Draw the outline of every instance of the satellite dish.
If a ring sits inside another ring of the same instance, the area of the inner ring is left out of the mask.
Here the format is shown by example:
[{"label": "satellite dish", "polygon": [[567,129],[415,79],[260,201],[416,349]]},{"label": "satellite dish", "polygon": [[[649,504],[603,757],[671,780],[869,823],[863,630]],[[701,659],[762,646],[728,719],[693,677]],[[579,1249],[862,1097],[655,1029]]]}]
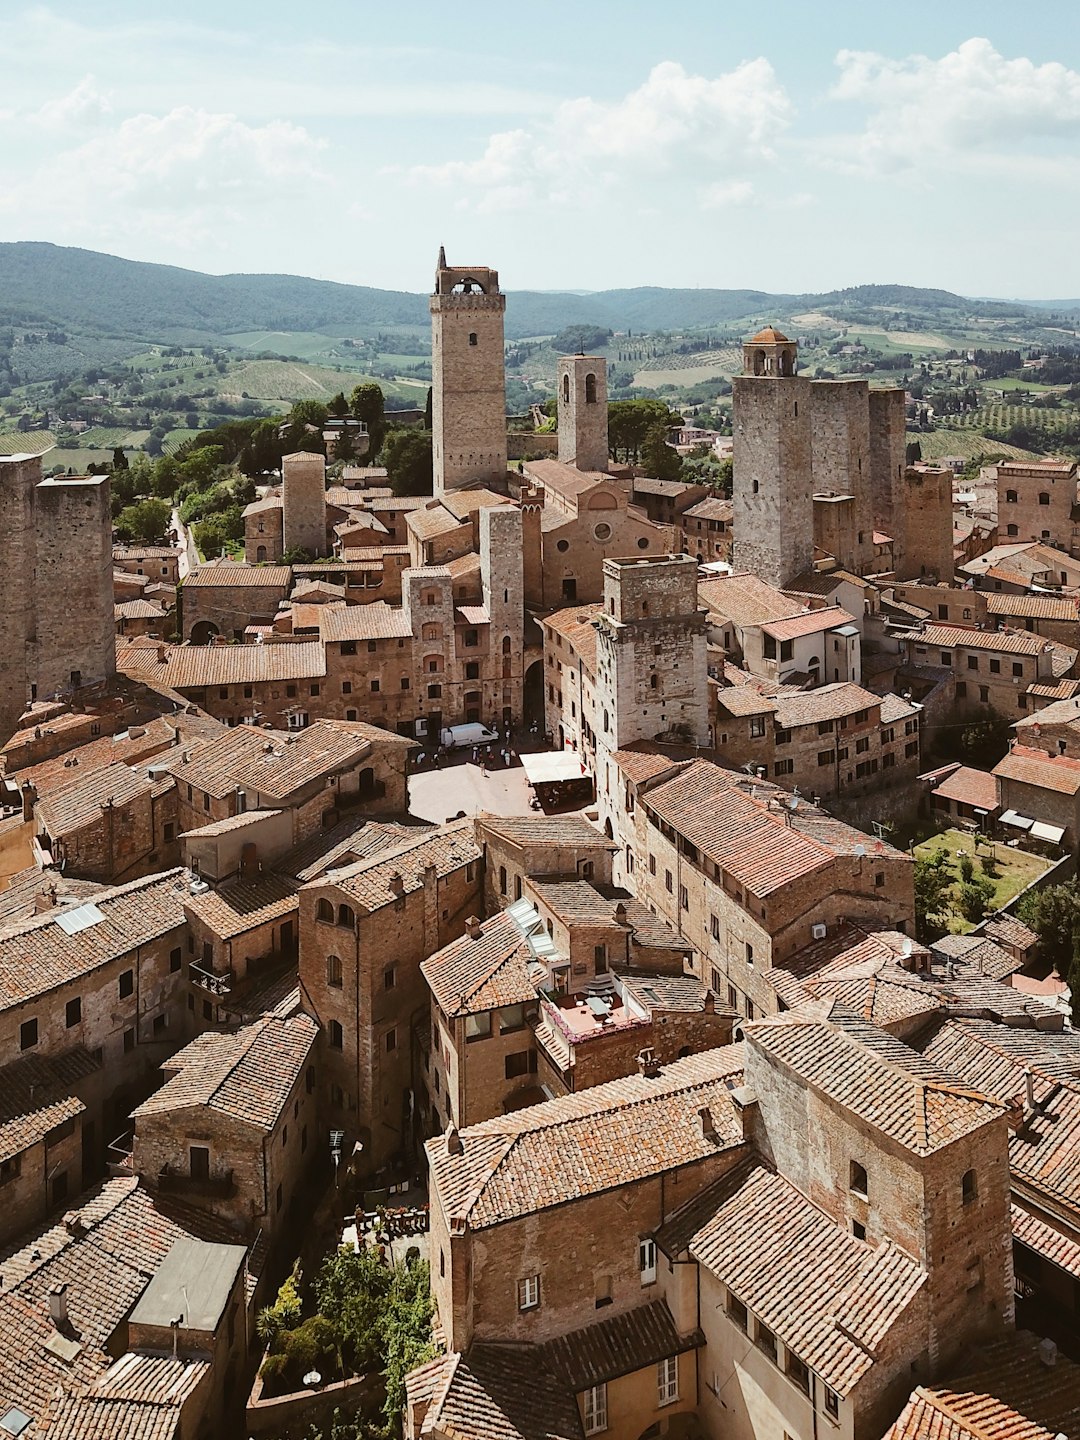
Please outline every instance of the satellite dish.
[{"label": "satellite dish", "polygon": [[866,854],[866,847],[860,843],[854,846],[853,853],[857,858],[863,858]]},{"label": "satellite dish", "polygon": [[789,807],[793,812],[798,809],[801,798],[794,794],[789,801]]},{"label": "satellite dish", "polygon": [[902,947],[902,954],[906,957],[910,957],[913,952],[913,943],[909,936],[904,939]]}]

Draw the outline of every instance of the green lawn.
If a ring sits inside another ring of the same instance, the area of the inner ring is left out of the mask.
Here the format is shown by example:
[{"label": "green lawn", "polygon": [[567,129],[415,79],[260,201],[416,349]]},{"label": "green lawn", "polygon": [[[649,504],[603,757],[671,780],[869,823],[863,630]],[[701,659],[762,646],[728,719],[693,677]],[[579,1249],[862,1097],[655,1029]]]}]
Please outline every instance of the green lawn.
[{"label": "green lawn", "polygon": [[[971,833],[951,828],[935,835],[914,847],[915,858],[929,858],[942,850],[948,855],[950,870],[956,883],[960,882],[958,851],[971,856],[975,862],[975,876],[984,875],[980,857],[992,855],[996,858],[996,875],[988,877],[994,881],[995,891],[990,907],[998,910],[1035,879],[1049,868],[1052,862],[1023,851],[1011,849],[1001,842],[983,843],[976,848],[975,838]],[[955,911],[949,913],[949,929],[954,933],[962,933],[972,929],[972,924]]]}]

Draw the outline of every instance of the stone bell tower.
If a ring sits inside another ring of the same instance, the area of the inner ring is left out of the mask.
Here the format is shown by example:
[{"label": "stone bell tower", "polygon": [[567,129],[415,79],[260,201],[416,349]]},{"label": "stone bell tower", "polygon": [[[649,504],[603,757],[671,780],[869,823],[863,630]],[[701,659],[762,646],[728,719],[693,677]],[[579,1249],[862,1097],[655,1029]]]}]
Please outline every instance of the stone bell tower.
[{"label": "stone bell tower", "polygon": [[768,326],[743,346],[744,373],[733,381],[734,432],[733,516],[735,568],[749,572],[781,589],[812,565],[814,522],[812,473],[811,382],[797,376],[797,343]]},{"label": "stone bell tower", "polygon": [[557,385],[558,460],[584,472],[605,472],[608,467],[608,413],[605,357],[579,355],[562,357],[558,360]]},{"label": "stone bell tower", "polygon": [[505,296],[499,291],[498,272],[486,267],[448,267],[443,248],[439,252],[434,292],[429,301],[432,324],[432,406],[434,494],[479,484],[505,484],[507,465],[504,344]]}]

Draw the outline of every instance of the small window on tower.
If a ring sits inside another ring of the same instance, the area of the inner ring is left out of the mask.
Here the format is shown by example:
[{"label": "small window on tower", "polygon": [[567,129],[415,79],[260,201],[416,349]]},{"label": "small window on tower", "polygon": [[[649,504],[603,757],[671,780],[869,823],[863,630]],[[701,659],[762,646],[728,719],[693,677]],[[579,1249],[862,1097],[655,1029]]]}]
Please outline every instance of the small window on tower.
[{"label": "small window on tower", "polygon": [[591,373],[586,375],[585,382],[585,398],[587,404],[596,404],[596,376]]},{"label": "small window on tower", "polygon": [[469,336],[469,345],[472,347],[476,347],[478,342],[477,335],[474,331]]}]

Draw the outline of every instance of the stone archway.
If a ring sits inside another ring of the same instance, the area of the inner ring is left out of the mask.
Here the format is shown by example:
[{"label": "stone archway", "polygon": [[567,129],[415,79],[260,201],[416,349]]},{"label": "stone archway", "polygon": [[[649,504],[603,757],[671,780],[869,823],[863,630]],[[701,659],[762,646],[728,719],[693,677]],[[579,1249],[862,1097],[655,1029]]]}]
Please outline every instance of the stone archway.
[{"label": "stone archway", "polygon": [[218,628],[212,621],[202,620],[193,625],[190,636],[190,642],[194,645],[208,645],[221,634]]},{"label": "stone archway", "polygon": [[527,729],[535,723],[542,734],[545,728],[544,685],[544,670],[542,660],[535,660],[525,671],[523,691],[523,723]]}]

